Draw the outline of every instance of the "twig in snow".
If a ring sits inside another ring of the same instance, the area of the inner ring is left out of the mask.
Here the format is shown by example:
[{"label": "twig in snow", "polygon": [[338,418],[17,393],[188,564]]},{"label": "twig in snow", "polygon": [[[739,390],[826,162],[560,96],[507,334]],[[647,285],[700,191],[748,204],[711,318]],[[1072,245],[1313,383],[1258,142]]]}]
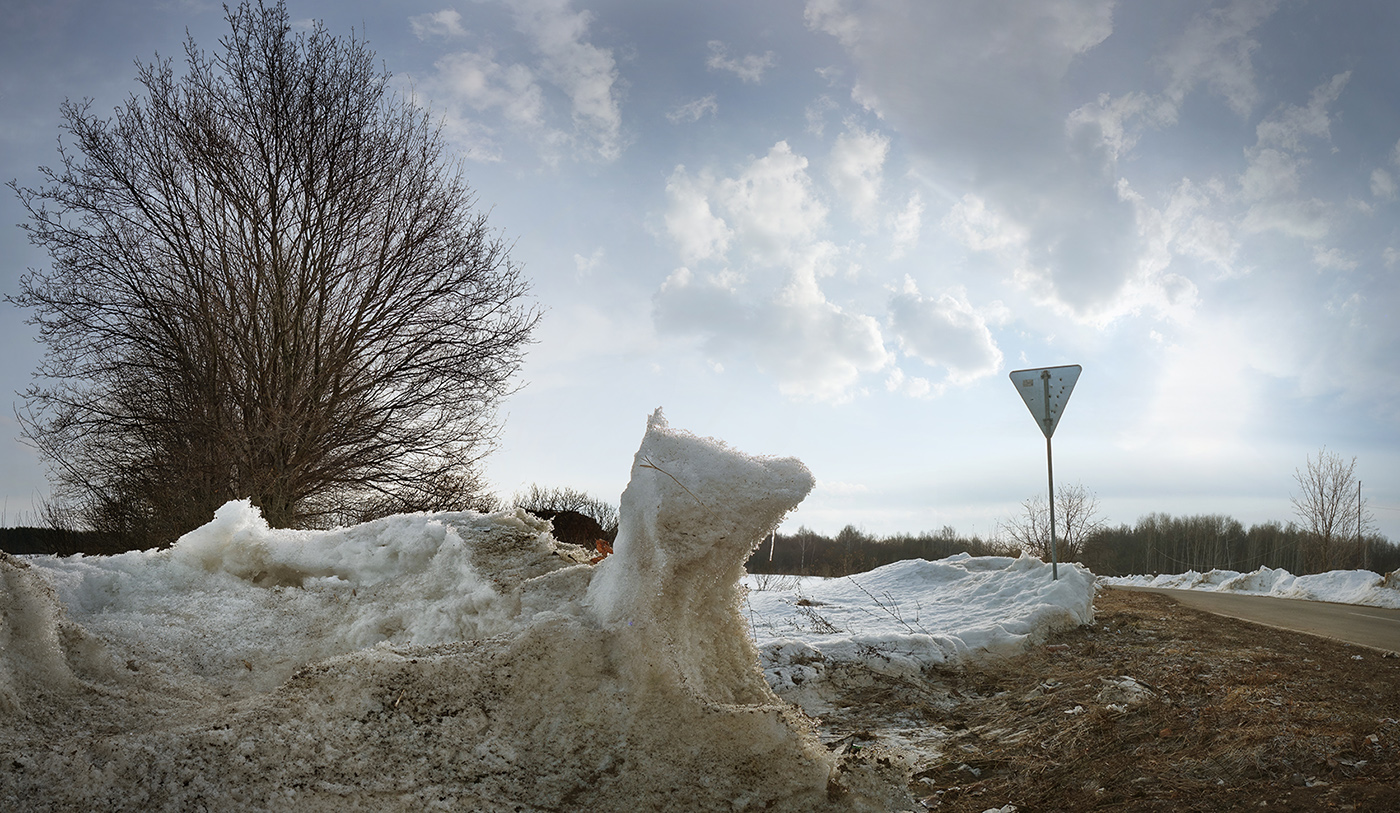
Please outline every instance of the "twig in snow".
[{"label": "twig in snow", "polygon": [[901,625],[911,634],[928,634],[926,629],[916,629],[907,622],[898,611],[898,604],[887,590],[884,594],[888,604],[884,603],[877,597],[851,577],[847,576],[848,580],[864,593],[882,610]]}]

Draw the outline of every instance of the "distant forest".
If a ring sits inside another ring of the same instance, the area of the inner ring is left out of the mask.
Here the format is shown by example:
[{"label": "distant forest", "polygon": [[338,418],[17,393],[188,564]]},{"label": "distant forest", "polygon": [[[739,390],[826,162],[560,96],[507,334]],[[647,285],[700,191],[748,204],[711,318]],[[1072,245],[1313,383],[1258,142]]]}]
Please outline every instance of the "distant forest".
[{"label": "distant forest", "polygon": [[[1333,569],[1366,569],[1385,574],[1400,567],[1400,546],[1377,534],[1333,545],[1331,566],[1324,566],[1316,540],[1295,526],[1271,521],[1245,528],[1238,520],[1222,515],[1173,516],[1155,513],[1140,518],[1136,524],[1102,528],[1087,537],[1077,561],[1099,575],[1171,574],[1219,569],[1249,572],[1264,566],[1302,575]],[[973,555],[1019,555],[1019,549],[1009,541],[962,536],[949,526],[936,533],[874,537],[848,525],[834,539],[801,527],[795,534],[780,533],[763,540],[747,563],[750,573],[838,576],[861,572],[900,560],[918,558],[933,560],[964,552]]]}]

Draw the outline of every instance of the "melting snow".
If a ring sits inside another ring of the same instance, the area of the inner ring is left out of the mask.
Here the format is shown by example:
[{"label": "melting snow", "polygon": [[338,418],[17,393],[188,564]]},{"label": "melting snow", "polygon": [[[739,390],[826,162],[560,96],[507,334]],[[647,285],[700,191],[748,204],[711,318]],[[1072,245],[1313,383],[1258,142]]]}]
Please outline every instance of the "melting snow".
[{"label": "melting snow", "polygon": [[1185,573],[1153,576],[1102,577],[1104,583],[1117,586],[1139,586],[1238,593],[1393,608],[1400,608],[1400,569],[1385,576],[1366,570],[1334,571],[1297,577],[1286,570],[1262,567],[1252,572],[1244,573],[1227,570],[1214,570],[1204,573],[1189,571]]},{"label": "melting snow", "polygon": [[[798,687],[813,688],[830,667],[854,664],[880,672],[914,678],[930,666],[954,665],[972,658],[1012,654],[1043,640],[1050,631],[1092,622],[1095,576],[1080,565],[1061,565],[1059,581],[1051,580],[1051,565],[1030,557],[976,557],[960,554],[939,561],[907,560],[849,577],[784,579],[760,576],[747,576],[749,615],[768,681],[780,695],[799,700]],[[804,708],[814,708],[803,696]]]},{"label": "melting snow", "polygon": [[749,551],[813,487],[812,476],[797,460],[749,457],[714,441],[670,429],[659,411],[651,417],[622,500],[616,553],[595,567],[585,564],[587,551],[555,542],[545,524],[522,513],[405,515],[331,532],[272,531],[248,502],[231,503],[169,550],[69,558],[0,556],[0,809],[49,810],[575,810],[890,810],[908,804],[906,765],[825,750],[811,720],[770,692],[740,608],[739,578]]}]

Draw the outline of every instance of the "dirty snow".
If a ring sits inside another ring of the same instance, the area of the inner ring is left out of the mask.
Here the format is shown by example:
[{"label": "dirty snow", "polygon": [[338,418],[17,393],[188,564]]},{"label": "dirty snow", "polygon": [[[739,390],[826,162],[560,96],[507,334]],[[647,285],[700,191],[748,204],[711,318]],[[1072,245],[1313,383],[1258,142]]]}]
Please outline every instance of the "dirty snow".
[{"label": "dirty snow", "polygon": [[1400,608],[1400,570],[1384,575],[1364,570],[1333,571],[1297,577],[1286,570],[1262,567],[1252,572],[1244,573],[1227,570],[1213,570],[1205,573],[1190,571],[1181,574],[1145,575],[1101,578],[1102,583],[1114,586],[1131,586],[1225,592],[1391,608]]},{"label": "dirty snow", "polygon": [[399,516],[327,533],[271,530],[247,502],[230,503],[170,549],[101,557],[0,557],[0,765],[0,810],[510,810],[888,810],[909,807],[907,765],[859,754],[835,755],[821,744],[813,722],[772,693],[759,668],[737,586],[747,554],[813,488],[813,476],[795,459],[758,458],[668,427],[659,410],[650,418],[623,497],[616,554],[594,567],[582,549],[557,543],[546,524],[520,512]]},{"label": "dirty snow", "polygon": [[[623,496],[616,554],[591,567],[588,551],[554,541],[548,523],[521,512],[407,514],[334,531],[271,530],[248,501],[231,502],[171,548],[104,557],[0,556],[0,765],[0,810],[238,810],[887,810],[908,808],[909,764],[822,747],[812,720],[786,701],[821,714],[829,675],[848,668],[914,680],[937,669],[1020,652],[1059,629],[1092,622],[1097,583],[1217,590],[1400,608],[1400,575],[1349,571],[1299,577],[1278,569],[1100,580],[1080,565],[1061,565],[1059,580],[1036,558],[954,556],[935,562],[913,560],[838,579],[742,575],[747,553],[812,489],[812,475],[795,459],[750,457],[717,441],[670,429],[658,410],[650,419]],[[1148,691],[1133,678],[1105,678],[1096,702],[1126,709]]]}]

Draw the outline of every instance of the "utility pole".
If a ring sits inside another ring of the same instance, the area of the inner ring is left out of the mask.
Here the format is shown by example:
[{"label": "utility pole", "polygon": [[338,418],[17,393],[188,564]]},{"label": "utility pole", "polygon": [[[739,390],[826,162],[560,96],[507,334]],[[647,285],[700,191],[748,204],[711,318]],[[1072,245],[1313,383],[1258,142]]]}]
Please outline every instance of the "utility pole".
[{"label": "utility pole", "polygon": [[1362,568],[1369,571],[1369,551],[1367,546],[1365,546],[1362,534],[1362,483],[1358,478],[1357,487],[1357,542],[1362,554]]}]

